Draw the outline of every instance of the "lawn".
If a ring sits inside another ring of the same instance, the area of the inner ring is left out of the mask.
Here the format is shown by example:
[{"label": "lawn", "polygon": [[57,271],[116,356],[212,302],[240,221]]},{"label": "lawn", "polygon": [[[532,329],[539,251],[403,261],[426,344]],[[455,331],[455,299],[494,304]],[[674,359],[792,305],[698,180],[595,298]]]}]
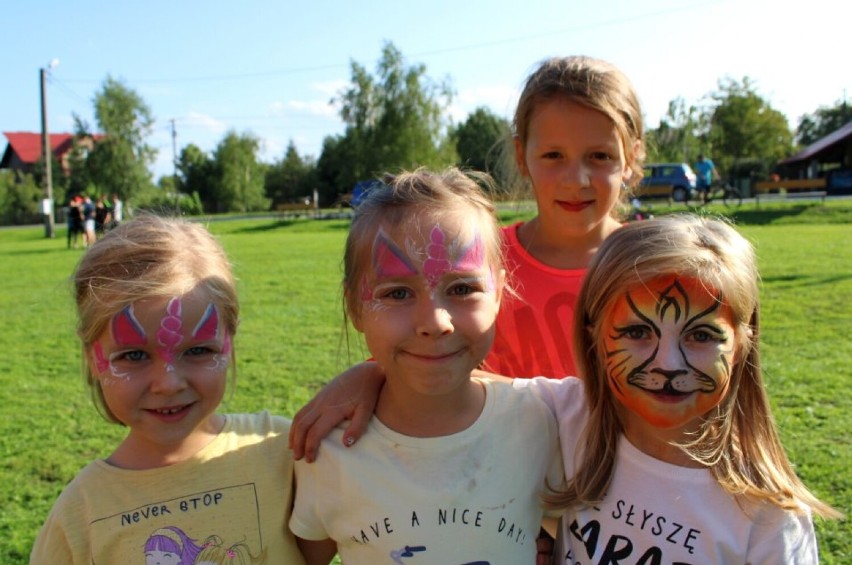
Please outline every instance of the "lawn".
[{"label": "lawn", "polygon": [[[852,509],[852,403],[848,392],[852,346],[848,331],[852,310],[852,251],[850,245],[852,202],[824,206],[781,203],[755,209],[747,204],[735,209],[711,206],[711,212],[732,214],[742,232],[756,244],[762,271],[762,358],[777,420],[786,446],[801,476],[818,495],[848,514]],[[99,419],[82,384],[74,315],[68,278],[83,251],[65,249],[64,230],[58,227],[56,240],[45,240],[43,228],[0,229],[0,309],[4,314],[0,334],[0,401],[4,407],[0,425],[0,563],[15,565],[27,562],[30,546],[55,497],[80,468],[93,458],[105,456],[121,437],[122,430]],[[273,217],[210,222],[209,228],[219,236],[234,262],[242,303],[242,320],[236,340],[238,371],[236,391],[223,408],[229,411],[254,411],[266,408],[289,417],[328,379],[363,354],[352,335],[348,340],[343,332],[340,286],[342,244],[349,223],[345,219],[281,221]],[[848,521],[817,523],[823,564],[852,562],[852,527]],[[502,212],[504,222],[529,216],[528,209]],[[672,209],[657,205],[653,213],[666,213]]]}]

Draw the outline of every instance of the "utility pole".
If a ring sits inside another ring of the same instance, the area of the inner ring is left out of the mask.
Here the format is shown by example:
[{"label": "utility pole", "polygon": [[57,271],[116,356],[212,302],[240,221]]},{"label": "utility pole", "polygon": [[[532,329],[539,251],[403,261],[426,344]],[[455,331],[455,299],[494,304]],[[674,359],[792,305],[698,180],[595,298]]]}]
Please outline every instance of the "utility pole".
[{"label": "utility pole", "polygon": [[[40,73],[41,109],[42,140],[43,146],[43,156],[45,169],[44,180],[44,199],[42,203],[42,213],[44,214],[45,228],[45,238],[54,238],[54,213],[52,183],[52,152],[50,146],[47,119],[46,82],[47,69],[41,67]],[[50,65],[52,69],[58,63],[58,60],[53,60]]]},{"label": "utility pole", "polygon": [[176,212],[180,213],[180,193],[178,189],[177,157],[176,150],[176,138],[177,136],[175,126],[175,119],[170,119],[171,127],[172,144],[173,158],[173,187],[175,199],[175,206]]}]

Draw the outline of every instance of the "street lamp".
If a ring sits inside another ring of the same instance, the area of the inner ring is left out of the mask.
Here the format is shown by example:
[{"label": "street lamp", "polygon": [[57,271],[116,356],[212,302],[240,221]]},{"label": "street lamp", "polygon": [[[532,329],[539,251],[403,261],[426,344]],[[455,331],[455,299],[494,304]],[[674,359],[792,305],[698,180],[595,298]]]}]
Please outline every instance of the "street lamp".
[{"label": "street lamp", "polygon": [[43,155],[45,167],[44,183],[45,197],[42,203],[42,212],[45,218],[45,238],[54,238],[54,213],[52,183],[52,154],[49,139],[47,120],[46,81],[46,76],[48,71],[58,66],[59,60],[55,58],[50,61],[47,69],[40,68],[41,112]]}]

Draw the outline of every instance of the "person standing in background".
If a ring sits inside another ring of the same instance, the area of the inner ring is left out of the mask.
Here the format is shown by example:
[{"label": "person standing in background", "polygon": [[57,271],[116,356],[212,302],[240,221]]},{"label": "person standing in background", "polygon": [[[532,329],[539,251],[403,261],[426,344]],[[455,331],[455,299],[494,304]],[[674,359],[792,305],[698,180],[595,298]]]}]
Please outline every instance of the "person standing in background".
[{"label": "person standing in background", "polygon": [[719,175],[714,163],[702,153],[698,157],[698,161],[695,165],[695,170],[697,178],[696,183],[697,189],[705,204],[709,202],[710,198],[710,191],[713,181],[719,179]]}]

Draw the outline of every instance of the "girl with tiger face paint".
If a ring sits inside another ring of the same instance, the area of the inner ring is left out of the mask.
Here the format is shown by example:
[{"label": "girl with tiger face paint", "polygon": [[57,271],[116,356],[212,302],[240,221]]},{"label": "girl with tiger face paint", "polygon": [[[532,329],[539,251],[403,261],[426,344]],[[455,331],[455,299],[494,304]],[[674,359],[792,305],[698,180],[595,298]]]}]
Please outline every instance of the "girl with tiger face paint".
[{"label": "girl with tiger face paint", "polygon": [[634,433],[647,427],[667,429],[681,429],[692,434],[700,428],[702,416],[721,402],[729,390],[734,356],[735,332],[730,309],[724,302],[721,293],[707,287],[695,279],[670,275],[654,279],[647,284],[636,284],[616,299],[604,318],[604,332],[601,338],[606,355],[605,369],[609,388],[624,408],[622,412],[628,437],[636,435],[635,443],[648,434]]},{"label": "girl with tiger face paint", "polygon": [[797,477],[780,442],[762,380],[759,356],[759,289],[755,255],[751,244],[729,225],[718,220],[683,214],[628,224],[606,239],[592,262],[580,294],[573,328],[581,380],[573,383],[535,378],[532,387],[555,399],[551,407],[559,421],[562,451],[568,482],[566,489],[545,497],[550,505],[564,510],[556,557],[559,563],[629,562],[634,563],[817,563],[818,555],[811,514],[837,518],[839,513],[815,497]]}]

